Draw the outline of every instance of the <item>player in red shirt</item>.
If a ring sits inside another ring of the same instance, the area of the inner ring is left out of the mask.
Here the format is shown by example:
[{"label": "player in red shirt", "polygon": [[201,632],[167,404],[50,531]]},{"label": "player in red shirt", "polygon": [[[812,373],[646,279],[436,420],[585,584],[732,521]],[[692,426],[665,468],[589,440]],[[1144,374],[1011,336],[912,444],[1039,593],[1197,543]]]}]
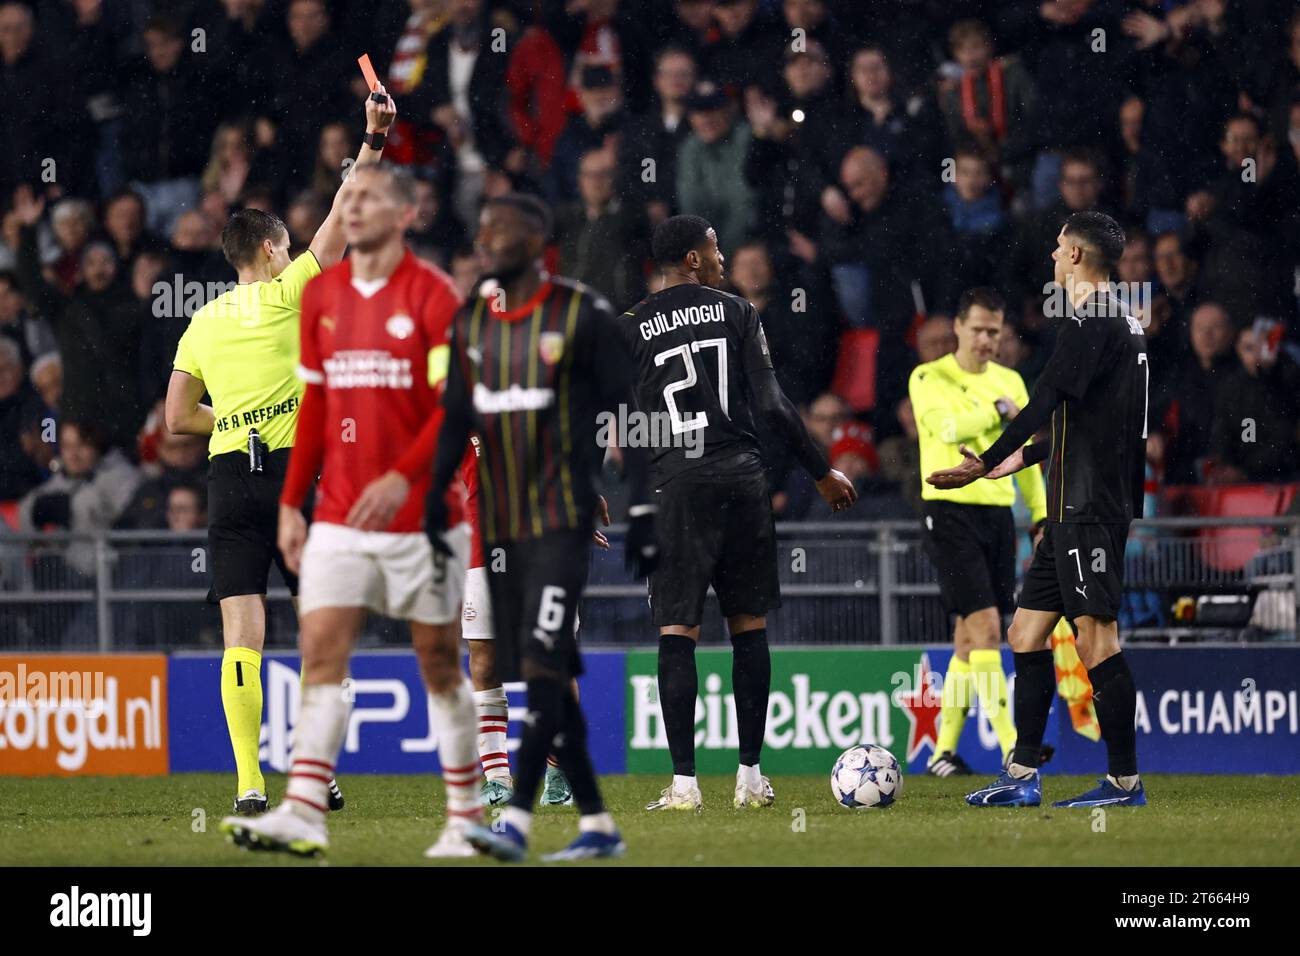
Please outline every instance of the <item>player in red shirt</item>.
[{"label": "player in red shirt", "polygon": [[[308,284],[302,302],[300,375],[307,383],[280,505],[279,545],[292,569],[300,573],[300,607],[304,684],[285,801],[262,818],[227,817],[222,826],[239,844],[310,855],[327,849],[326,788],[344,739],[351,702],[344,687],[351,650],[369,611],[409,621],[422,676],[430,692],[448,804],[448,823],[426,857],[474,856],[461,831],[466,824],[482,822],[473,697],[459,666],[458,621],[470,543],[462,485],[449,492],[451,556],[435,553],[423,531],[424,507],[442,414],[440,393],[447,366],[447,330],[460,300],[448,276],[419,262],[402,242],[415,214],[415,182],[399,168],[383,165],[357,170],[353,190],[343,203],[343,228],[352,255]],[[300,507],[318,471],[322,474],[310,534]]]}]

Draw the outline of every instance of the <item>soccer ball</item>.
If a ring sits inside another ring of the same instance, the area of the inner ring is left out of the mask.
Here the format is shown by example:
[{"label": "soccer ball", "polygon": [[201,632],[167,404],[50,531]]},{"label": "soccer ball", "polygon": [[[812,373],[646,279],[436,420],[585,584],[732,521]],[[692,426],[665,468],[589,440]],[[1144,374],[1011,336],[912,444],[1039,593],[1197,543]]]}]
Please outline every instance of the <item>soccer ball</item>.
[{"label": "soccer ball", "polygon": [[852,809],[888,807],[901,796],[903,785],[901,768],[894,756],[886,749],[873,745],[857,745],[843,752],[836,761],[831,772],[831,788],[837,802],[842,806]]}]

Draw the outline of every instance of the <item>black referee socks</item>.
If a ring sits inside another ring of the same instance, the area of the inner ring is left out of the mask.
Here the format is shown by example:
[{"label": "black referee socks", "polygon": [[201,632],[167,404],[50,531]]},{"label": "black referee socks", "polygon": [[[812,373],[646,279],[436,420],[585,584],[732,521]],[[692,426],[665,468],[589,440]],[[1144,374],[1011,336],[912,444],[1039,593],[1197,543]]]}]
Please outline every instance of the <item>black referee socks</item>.
[{"label": "black referee socks", "polygon": [[733,658],[732,684],[737,716],[740,766],[758,766],[764,738],[771,677],[771,662],[766,629],[761,628],[731,635]]},{"label": "black referee socks", "polygon": [[1038,768],[1041,762],[1041,748],[1050,708],[1056,688],[1055,671],[1052,653],[1049,649],[1035,652],[1014,653],[1015,677],[1014,700],[1017,740],[1009,761],[1029,768]]},{"label": "black referee socks", "polygon": [[1109,774],[1117,778],[1137,774],[1135,715],[1136,703],[1136,690],[1132,675],[1122,652],[1109,657],[1087,672],[1093,688],[1093,702],[1102,736],[1107,748]]},{"label": "black referee socks", "polygon": [[661,635],[659,641],[658,666],[658,694],[675,775],[695,776],[694,732],[695,709],[698,681],[695,660],[696,642],[688,637],[677,635]]}]

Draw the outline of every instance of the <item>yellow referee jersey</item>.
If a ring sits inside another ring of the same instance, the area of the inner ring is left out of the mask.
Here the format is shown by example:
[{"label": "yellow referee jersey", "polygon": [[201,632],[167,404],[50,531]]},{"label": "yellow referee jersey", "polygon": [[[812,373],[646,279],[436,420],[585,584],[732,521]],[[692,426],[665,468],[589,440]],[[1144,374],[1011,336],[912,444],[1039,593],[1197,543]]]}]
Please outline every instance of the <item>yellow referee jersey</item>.
[{"label": "yellow referee jersey", "polygon": [[292,446],[304,385],[297,375],[302,294],[307,283],[322,271],[313,253],[305,251],[272,281],[241,284],[196,311],[179,343],[173,367],[203,381],[212,400],[215,422],[209,445],[210,456],[247,449],[248,428],[255,427],[270,450]]},{"label": "yellow referee jersey", "polygon": [[[990,361],[982,374],[963,371],[952,353],[914,368],[909,380],[909,393],[918,430],[922,478],[935,471],[954,467],[964,460],[958,448],[964,443],[978,454],[993,443],[1003,431],[1003,424],[994,404],[999,397],[1009,397],[1022,409],[1029,400],[1022,377],[1013,370]],[[939,489],[922,482],[922,497],[926,500],[942,500],[965,504],[1011,506],[1016,498],[1011,476],[993,481],[982,479],[958,489]],[[1029,467],[1013,475],[1034,522],[1046,517],[1045,483],[1039,467]]]}]

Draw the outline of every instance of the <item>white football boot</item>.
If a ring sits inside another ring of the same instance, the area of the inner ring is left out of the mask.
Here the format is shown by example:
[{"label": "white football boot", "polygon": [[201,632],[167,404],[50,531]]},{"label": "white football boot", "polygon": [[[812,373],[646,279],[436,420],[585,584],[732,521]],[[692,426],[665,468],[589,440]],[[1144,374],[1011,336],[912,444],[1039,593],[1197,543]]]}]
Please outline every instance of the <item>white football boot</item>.
[{"label": "white football boot", "polygon": [[733,804],[735,808],[771,806],[775,801],[774,791],[768,778],[758,774],[756,768],[751,768],[752,772],[747,773],[744,767],[738,770]]},{"label": "white football boot", "polygon": [[645,809],[650,811],[661,810],[694,810],[698,811],[702,809],[702,795],[697,782],[695,778],[691,778],[691,784],[679,788],[676,777],[673,782],[662,791],[658,800],[647,805]]},{"label": "white football boot", "polygon": [[234,816],[224,818],[220,824],[220,830],[228,835],[233,843],[246,849],[278,851],[303,856],[313,856],[326,852],[329,842],[327,830],[323,822],[313,823],[296,814],[284,803],[266,814],[253,818]]},{"label": "white football boot", "polygon": [[430,859],[475,857],[479,852],[467,840],[465,834],[465,824],[461,821],[455,820],[447,823],[437,841],[424,852],[424,856]]}]

